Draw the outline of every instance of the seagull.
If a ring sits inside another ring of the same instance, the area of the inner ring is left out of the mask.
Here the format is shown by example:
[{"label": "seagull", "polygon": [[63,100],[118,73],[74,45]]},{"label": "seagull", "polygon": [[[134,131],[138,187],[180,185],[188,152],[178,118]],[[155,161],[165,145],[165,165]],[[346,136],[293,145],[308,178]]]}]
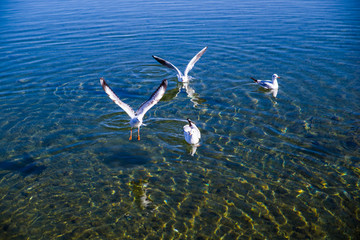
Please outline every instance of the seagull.
[{"label": "seagull", "polygon": [[184,135],[186,142],[192,145],[196,145],[199,143],[201,136],[200,132],[196,125],[188,118],[187,119],[187,120],[189,124],[184,126],[183,128],[184,132]]},{"label": "seagull", "polygon": [[187,82],[189,81],[189,77],[188,75],[189,71],[193,68],[195,64],[205,52],[206,51],[208,47],[206,47],[204,48],[194,56],[188,64],[183,75],[178,68],[171,63],[159,57],[153,55],[152,57],[156,60],[161,64],[171,69],[174,69],[177,73],[178,81],[181,82]]},{"label": "seagull", "polygon": [[157,89],[151,96],[148,100],[143,103],[136,112],[128,105],[120,100],[118,97],[107,84],[104,79],[105,78],[100,78],[100,82],[105,92],[107,93],[111,100],[112,100],[126,112],[130,117],[131,118],[130,123],[131,128],[129,140],[132,140],[132,129],[136,127],[138,128],[138,140],[140,140],[140,127],[143,123],[143,118],[146,112],[156,104],[163,96],[166,90],[168,84],[166,79],[163,80],[160,85]]},{"label": "seagull", "polygon": [[269,80],[258,80],[252,77],[251,78],[253,81],[257,83],[262,87],[269,90],[274,89],[278,89],[278,84],[277,79],[280,78],[277,74],[273,74],[272,76],[272,80],[271,81]]},{"label": "seagull", "polygon": [[192,147],[191,152],[190,152],[193,157],[196,152],[197,148],[197,147],[201,145],[197,144],[199,143],[201,136],[200,132],[196,125],[188,118],[187,117],[187,122],[188,120],[189,124],[184,126],[183,128],[184,132],[184,136],[187,143],[189,143]]}]

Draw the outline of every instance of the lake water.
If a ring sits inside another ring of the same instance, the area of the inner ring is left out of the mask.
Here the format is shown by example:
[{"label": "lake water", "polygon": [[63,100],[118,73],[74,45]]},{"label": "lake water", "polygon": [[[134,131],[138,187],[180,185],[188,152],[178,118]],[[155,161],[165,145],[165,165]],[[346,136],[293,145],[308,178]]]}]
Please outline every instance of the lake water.
[{"label": "lake water", "polygon": [[[252,1],[175,0],[141,1],[90,0],[48,1],[2,0],[0,7],[0,239],[360,239],[360,5],[358,0]],[[164,98],[145,115],[140,141],[129,139],[129,116],[111,101],[100,86],[99,77],[104,77],[120,98],[135,109],[150,96],[164,78],[168,79],[169,85]],[[169,60],[183,71],[191,58],[206,45],[208,49],[190,73],[192,78],[187,87],[178,82],[175,72],[157,63],[151,56],[156,55]],[[201,144],[192,157],[192,147],[185,142],[182,129],[188,117],[196,123],[202,134]],[[250,78],[269,79],[274,72],[280,76],[277,97],[259,88]]]}]

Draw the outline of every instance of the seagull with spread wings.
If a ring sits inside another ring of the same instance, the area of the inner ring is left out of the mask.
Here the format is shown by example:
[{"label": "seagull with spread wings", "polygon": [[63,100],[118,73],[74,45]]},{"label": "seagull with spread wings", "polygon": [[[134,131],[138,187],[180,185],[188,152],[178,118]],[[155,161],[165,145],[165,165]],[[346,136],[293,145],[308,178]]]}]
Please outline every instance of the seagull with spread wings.
[{"label": "seagull with spread wings", "polygon": [[189,77],[188,75],[189,71],[193,68],[195,64],[205,52],[207,49],[207,47],[204,48],[194,56],[188,64],[185,70],[184,74],[174,65],[171,63],[159,57],[153,55],[152,57],[156,60],[161,64],[167,67],[176,71],[177,73],[178,81],[181,82],[187,82],[189,81]]},{"label": "seagull with spread wings", "polygon": [[136,127],[138,128],[138,140],[140,140],[140,127],[143,123],[143,118],[146,112],[156,104],[158,103],[163,96],[166,90],[168,84],[166,79],[163,80],[160,85],[157,89],[151,96],[148,100],[143,103],[136,112],[128,105],[120,100],[119,98],[112,90],[107,84],[104,79],[105,78],[100,78],[100,82],[105,92],[107,93],[111,100],[112,100],[119,106],[129,115],[131,119],[130,122],[131,130],[129,140],[132,140],[132,129]]}]

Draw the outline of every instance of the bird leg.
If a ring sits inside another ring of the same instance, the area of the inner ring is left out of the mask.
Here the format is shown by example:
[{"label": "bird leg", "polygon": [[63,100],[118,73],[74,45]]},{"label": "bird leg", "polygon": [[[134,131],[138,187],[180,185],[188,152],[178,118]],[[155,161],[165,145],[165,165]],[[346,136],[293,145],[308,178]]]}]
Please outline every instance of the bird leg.
[{"label": "bird leg", "polygon": [[140,126],[138,129],[138,140],[140,140]]},{"label": "bird leg", "polygon": [[132,128],[131,128],[129,140],[130,142],[132,139]]}]

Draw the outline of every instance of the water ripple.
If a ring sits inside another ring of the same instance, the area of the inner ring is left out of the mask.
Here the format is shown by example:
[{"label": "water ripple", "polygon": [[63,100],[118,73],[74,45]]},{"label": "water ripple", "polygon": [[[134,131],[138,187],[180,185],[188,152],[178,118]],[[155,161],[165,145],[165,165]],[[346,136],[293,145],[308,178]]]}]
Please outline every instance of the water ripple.
[{"label": "water ripple", "polygon": [[[305,2],[263,1],[171,1],[139,2],[107,0],[103,2],[87,1],[47,1],[25,2],[20,0],[1,3],[0,13],[0,84],[0,213],[0,235],[7,239],[34,237],[51,239],[55,236],[64,238],[195,239],[236,239],[249,238],[266,239],[350,239],[359,236],[359,145],[359,74],[359,8],[355,1],[339,2],[310,0]],[[104,77],[122,100],[135,108],[151,95],[162,79],[168,78],[169,84],[165,97],[145,115],[141,141],[129,141],[129,117],[108,98],[99,84],[99,77]],[[188,86],[178,83],[175,72],[158,64],[150,55],[158,55],[170,61],[183,70],[190,59],[204,46],[210,47],[190,72],[192,78]],[[201,130],[202,138],[196,153],[184,140],[182,129],[189,116]],[[276,98],[253,83],[250,77],[269,79],[273,73],[280,74],[279,91]]]}]

